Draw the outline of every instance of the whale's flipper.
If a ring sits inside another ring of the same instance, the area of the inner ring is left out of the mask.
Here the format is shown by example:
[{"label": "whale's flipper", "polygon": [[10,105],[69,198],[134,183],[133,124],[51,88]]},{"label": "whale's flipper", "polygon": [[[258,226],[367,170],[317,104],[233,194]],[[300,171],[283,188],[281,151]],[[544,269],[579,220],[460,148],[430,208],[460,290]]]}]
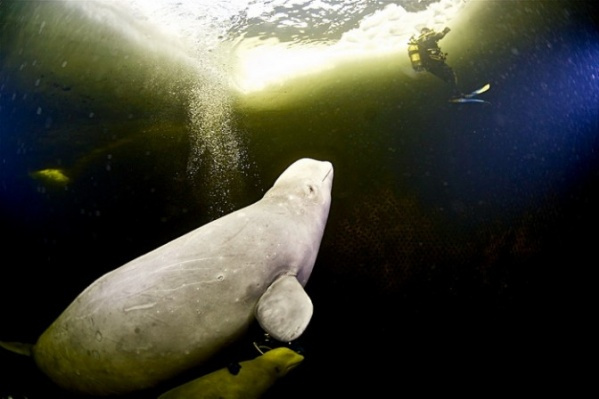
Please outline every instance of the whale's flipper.
[{"label": "whale's flipper", "polygon": [[282,342],[289,342],[299,337],[308,325],[313,313],[313,307],[312,302],[295,276],[285,275],[275,280],[261,297],[257,305],[256,312],[256,317],[261,327],[274,338]]},{"label": "whale's flipper", "polygon": [[31,356],[32,355],[32,351],[33,345],[31,344],[16,342],[8,342],[0,341],[0,347],[1,347],[9,351],[19,354],[27,356]]}]

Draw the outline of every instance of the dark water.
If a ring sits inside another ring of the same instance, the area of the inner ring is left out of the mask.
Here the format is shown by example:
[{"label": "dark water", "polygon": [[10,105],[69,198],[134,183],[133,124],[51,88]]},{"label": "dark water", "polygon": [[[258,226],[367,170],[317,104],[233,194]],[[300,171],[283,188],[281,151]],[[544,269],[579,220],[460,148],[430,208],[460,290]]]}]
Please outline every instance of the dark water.
[{"label": "dark water", "polygon": [[[307,356],[303,364],[274,386],[266,397],[305,398],[316,393],[342,398],[359,390],[371,397],[424,393],[509,392],[521,387],[535,392],[558,388],[578,389],[588,376],[578,359],[586,358],[591,308],[599,175],[599,35],[589,2],[488,2],[488,8],[460,28],[470,34],[467,40],[446,46],[464,92],[490,81],[492,89],[483,95],[492,105],[446,103],[448,93],[442,82],[429,75],[412,79],[397,70],[397,55],[347,63],[333,71],[303,78],[287,87],[308,87],[309,95],[275,107],[253,107],[245,98],[233,98],[228,123],[243,151],[240,164],[216,177],[214,164],[199,162],[190,173],[190,157],[217,158],[215,146],[198,152],[189,122],[189,97],[183,94],[193,79],[187,61],[153,54],[127,52],[111,38],[90,40],[95,45],[64,73],[58,54],[55,66],[41,39],[27,39],[27,12],[14,2],[0,2],[2,23],[0,122],[0,222],[3,230],[0,288],[0,339],[32,342],[81,290],[102,274],[226,212],[256,201],[290,162],[305,156],[332,161],[335,167],[332,209],[315,269],[306,288],[316,306],[312,322],[300,342]],[[27,359],[1,353],[0,397],[69,397],[51,385]],[[65,186],[34,177],[31,173],[45,168],[61,168],[71,180]],[[35,71],[23,79],[23,67]],[[224,189],[214,179],[232,183]],[[139,67],[133,75],[122,71]],[[95,54],[97,63],[85,64]],[[106,62],[108,55],[121,62]]]}]

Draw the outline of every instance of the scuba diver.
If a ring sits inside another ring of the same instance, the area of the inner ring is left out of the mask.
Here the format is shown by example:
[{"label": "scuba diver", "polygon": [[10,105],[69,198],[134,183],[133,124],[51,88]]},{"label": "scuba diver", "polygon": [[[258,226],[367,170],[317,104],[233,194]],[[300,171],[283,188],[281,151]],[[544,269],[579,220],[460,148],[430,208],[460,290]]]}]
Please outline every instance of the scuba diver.
[{"label": "scuba diver", "polygon": [[437,32],[424,26],[416,39],[413,35],[408,44],[408,53],[414,70],[418,72],[427,71],[438,77],[450,86],[451,96],[450,102],[456,102],[460,103],[471,102],[486,103],[486,101],[478,99],[472,98],[477,95],[488,90],[491,86],[488,84],[468,94],[463,94],[458,88],[456,75],[452,68],[446,64],[447,53],[443,53],[438,45],[438,41],[442,39],[446,34],[450,32],[450,28],[446,27],[442,32]]}]

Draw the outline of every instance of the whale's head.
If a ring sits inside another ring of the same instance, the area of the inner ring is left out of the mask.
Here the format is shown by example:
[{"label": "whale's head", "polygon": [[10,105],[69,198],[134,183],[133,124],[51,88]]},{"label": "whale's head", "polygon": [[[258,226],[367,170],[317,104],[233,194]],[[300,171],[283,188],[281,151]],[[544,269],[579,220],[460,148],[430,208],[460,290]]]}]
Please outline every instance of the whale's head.
[{"label": "whale's head", "polygon": [[279,202],[280,206],[285,206],[298,215],[304,215],[318,222],[319,229],[323,230],[327,220],[331,202],[331,192],[334,173],[332,164],[327,161],[320,161],[303,157],[289,166],[278,178],[271,189],[264,195],[264,199],[272,199]]},{"label": "whale's head", "polygon": [[269,350],[255,360],[261,360],[264,367],[270,371],[270,374],[279,377],[285,376],[290,371],[299,365],[304,360],[304,356],[296,352],[289,348],[283,346]]},{"label": "whale's head", "polygon": [[264,199],[279,209],[281,213],[286,213],[297,222],[290,227],[296,237],[298,258],[302,258],[296,271],[298,280],[304,285],[310,274],[318,252],[328,217],[331,201],[331,192],[334,173],[332,164],[327,161],[320,161],[307,158],[303,158],[290,165],[278,178],[271,189],[264,195]]}]

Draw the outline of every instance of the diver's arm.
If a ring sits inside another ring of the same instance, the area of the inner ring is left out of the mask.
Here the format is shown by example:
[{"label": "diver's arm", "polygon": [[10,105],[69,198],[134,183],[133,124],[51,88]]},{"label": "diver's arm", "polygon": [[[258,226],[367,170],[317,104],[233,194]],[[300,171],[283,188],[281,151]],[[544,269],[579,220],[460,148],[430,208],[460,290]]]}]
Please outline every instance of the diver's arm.
[{"label": "diver's arm", "polygon": [[433,35],[435,41],[438,41],[445,37],[446,34],[450,32],[450,28],[446,26],[442,32],[434,33],[434,37]]},{"label": "diver's arm", "polygon": [[443,38],[448,32],[449,34],[450,29],[451,28],[447,27],[441,32],[429,31],[420,35],[416,40],[419,43],[433,42],[437,42]]},{"label": "diver's arm", "polygon": [[442,32],[438,34],[438,40],[442,39],[446,34],[450,32],[451,29],[449,27],[445,27],[443,31]]}]

